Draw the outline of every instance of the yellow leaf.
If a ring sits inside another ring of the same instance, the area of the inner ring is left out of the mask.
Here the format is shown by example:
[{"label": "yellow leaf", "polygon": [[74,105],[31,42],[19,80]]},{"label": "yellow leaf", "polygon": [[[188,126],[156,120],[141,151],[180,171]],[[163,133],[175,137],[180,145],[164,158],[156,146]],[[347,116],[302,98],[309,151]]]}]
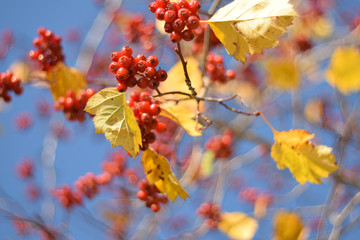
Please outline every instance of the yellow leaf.
[{"label": "yellow leaf", "polygon": [[15,61],[17,62],[13,62],[9,68],[20,81],[25,83],[30,82],[36,80],[42,80],[46,79],[46,74],[44,71],[36,70],[32,67],[32,65],[27,62],[23,61]]},{"label": "yellow leaf", "polygon": [[207,150],[203,155],[201,162],[201,175],[206,178],[207,177],[208,177],[212,174],[213,170],[213,164],[215,157],[215,155],[213,151],[209,150]]},{"label": "yellow leaf", "polygon": [[326,73],[327,80],[331,86],[337,89],[342,93],[347,95],[352,92],[356,92],[360,90],[360,55],[359,51],[353,46],[348,47],[340,47],[336,49],[332,56],[330,61],[330,65]]},{"label": "yellow leaf", "polygon": [[273,226],[274,230],[273,237],[274,240],[297,240],[306,239],[304,235],[306,235],[305,233],[304,226],[303,222],[301,218],[297,213],[284,211],[278,211],[274,217],[273,222]]},{"label": "yellow leaf", "polygon": [[104,133],[106,138],[109,139],[113,147],[121,145],[126,151],[130,153],[133,158],[135,158],[139,151],[139,145],[142,146],[142,141],[141,132],[134,115],[133,112],[126,102],[125,94],[120,92],[115,88],[106,88],[97,93],[89,99],[84,111],[96,116],[93,119],[96,130],[96,133]]},{"label": "yellow leaf", "polygon": [[55,66],[51,68],[51,70],[47,72],[47,79],[50,84],[50,89],[55,100],[62,96],[65,96],[67,91],[71,89],[78,95],[82,89],[87,87],[87,82],[85,76],[80,72],[74,68],[70,68],[63,64],[60,63]]},{"label": "yellow leaf", "polygon": [[[170,119],[177,123],[184,128],[189,135],[194,136],[198,136],[202,135],[200,130],[196,130],[196,126],[195,115],[189,109],[182,106],[178,105],[163,104],[161,107],[161,111],[160,115],[161,115]],[[203,126],[199,123],[198,122],[197,127],[197,128],[201,128]]]},{"label": "yellow leaf", "polygon": [[[191,92],[185,82],[185,77],[183,67],[181,61],[177,62],[168,72],[168,77],[166,81],[162,82],[159,87],[160,92],[164,93],[165,92],[170,92],[174,90],[184,92],[191,94]],[[198,92],[202,87],[202,79],[201,72],[199,67],[199,63],[194,57],[190,57],[186,59],[187,63],[187,69],[192,86]],[[178,103],[180,105],[190,109],[191,110],[196,111],[196,104],[197,104],[195,100],[188,101],[182,101]],[[164,99],[170,99],[168,98],[174,99],[174,96],[178,97],[179,95],[169,95],[161,97]],[[181,96],[182,99],[185,96]],[[202,108],[202,103],[201,106]]]},{"label": "yellow leaf", "polygon": [[167,159],[163,156],[157,153],[151,149],[147,149],[143,154],[142,158],[142,162],[147,179],[150,184],[155,184],[158,189],[161,193],[166,193],[169,198],[174,201],[178,195],[183,199],[186,200],[187,197],[189,197],[188,193],[183,188],[174,174],[171,170]]},{"label": "yellow leaf", "polygon": [[269,84],[279,90],[290,90],[299,86],[299,77],[297,65],[291,60],[289,59],[282,59],[280,60],[270,60],[266,65],[267,74],[266,74]]},{"label": "yellow leaf", "polygon": [[331,152],[332,148],[322,145],[315,145],[309,141],[315,136],[306,131],[301,129],[295,129],[293,130],[279,132],[274,130],[274,136],[275,142],[271,149],[271,156],[275,161],[279,169],[289,168],[290,171],[297,181],[303,184],[307,181],[314,183],[321,184],[321,177],[326,177],[339,168],[336,164],[335,157]]},{"label": "yellow leaf", "polygon": [[249,240],[253,238],[256,232],[258,225],[257,221],[243,213],[239,212],[233,212],[231,213],[224,213],[221,215],[221,219],[218,226],[219,230],[223,232],[229,236],[230,238],[238,240]]},{"label": "yellow leaf", "polygon": [[285,27],[291,25],[293,20],[297,15],[292,5],[288,3],[288,0],[255,0],[251,1],[247,0],[236,0],[218,10],[208,21],[215,34],[225,47],[229,55],[234,56],[235,59],[245,62],[246,60],[246,53],[254,54],[257,53],[262,53],[262,48],[271,48],[278,45],[278,37],[287,31]]}]

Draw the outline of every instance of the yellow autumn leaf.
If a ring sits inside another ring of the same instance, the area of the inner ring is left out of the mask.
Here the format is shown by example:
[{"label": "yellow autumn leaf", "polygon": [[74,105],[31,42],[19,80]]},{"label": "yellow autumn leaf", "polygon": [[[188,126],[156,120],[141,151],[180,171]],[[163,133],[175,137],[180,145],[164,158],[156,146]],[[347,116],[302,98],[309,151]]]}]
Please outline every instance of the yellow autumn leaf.
[{"label": "yellow autumn leaf", "polygon": [[298,87],[299,83],[299,73],[297,65],[292,60],[288,59],[281,59],[279,60],[271,60],[266,64],[267,80],[270,85],[279,90],[290,90]]},{"label": "yellow autumn leaf", "polygon": [[358,50],[353,46],[347,47],[340,47],[336,49],[331,58],[329,67],[326,72],[327,82],[333,87],[337,89],[342,93],[346,95],[353,92],[358,92],[360,89],[360,54]]},{"label": "yellow autumn leaf", "polygon": [[236,0],[220,9],[207,21],[213,30],[218,39],[222,42],[229,55],[233,56],[236,59],[245,62],[246,60],[246,53],[254,54],[257,53],[262,53],[262,48],[271,48],[278,45],[278,37],[286,32],[286,27],[292,24],[293,19],[297,16],[297,14],[288,0],[255,0],[251,1],[247,0]]},{"label": "yellow autumn leaf", "polygon": [[239,212],[234,212],[230,213],[222,213],[220,221],[218,225],[218,229],[228,235],[230,238],[238,240],[249,240],[253,238],[255,234],[258,227],[258,224],[256,220],[243,213]]},{"label": "yellow autumn leaf", "polygon": [[139,151],[139,145],[142,146],[142,141],[141,132],[134,115],[133,112],[126,102],[125,94],[120,92],[115,88],[106,88],[97,93],[89,99],[84,111],[96,116],[92,119],[96,129],[96,133],[104,133],[106,138],[110,141],[113,147],[122,145],[126,152],[130,153],[133,158],[135,158]]},{"label": "yellow autumn leaf", "polygon": [[303,184],[307,181],[319,184],[321,183],[321,178],[326,177],[331,173],[338,169],[335,159],[335,157],[331,152],[332,148],[322,145],[314,145],[310,140],[314,137],[313,133],[311,136],[307,131],[300,129],[291,129],[293,130],[279,132],[274,130],[274,136],[275,142],[271,149],[271,157],[276,161],[278,169],[284,169],[287,167],[298,182]]},{"label": "yellow autumn leaf", "polygon": [[196,129],[196,128],[200,129],[202,126],[199,122],[196,127],[195,115],[187,108],[183,106],[179,105],[164,104],[160,106],[162,110],[161,109],[160,115],[161,115],[170,119],[177,123],[186,130],[187,133],[192,136],[199,136],[201,135],[201,131]]},{"label": "yellow autumn leaf", "polygon": [[56,66],[52,67],[50,71],[47,72],[47,79],[50,85],[50,89],[55,100],[62,96],[65,96],[67,91],[70,89],[73,90],[78,95],[82,89],[87,87],[87,82],[85,76],[80,72],[74,68],[70,68],[65,65],[59,62]]},{"label": "yellow autumn leaf", "polygon": [[213,151],[209,150],[207,150],[203,155],[202,157],[200,170],[201,172],[202,177],[208,178],[206,177],[208,177],[212,174],[213,170],[213,163],[215,159],[215,155]]},{"label": "yellow autumn leaf", "polygon": [[189,196],[178,180],[174,174],[171,170],[167,159],[163,156],[157,153],[150,148],[143,152],[142,162],[147,179],[150,184],[155,184],[158,189],[161,193],[166,193],[169,198],[174,201],[178,195],[185,200]]},{"label": "yellow autumn leaf", "polygon": [[306,236],[306,232],[304,228],[304,224],[301,218],[297,213],[293,212],[284,211],[282,210],[283,211],[278,211],[274,217],[273,222],[273,239],[276,240],[301,240],[306,239],[305,234]]}]

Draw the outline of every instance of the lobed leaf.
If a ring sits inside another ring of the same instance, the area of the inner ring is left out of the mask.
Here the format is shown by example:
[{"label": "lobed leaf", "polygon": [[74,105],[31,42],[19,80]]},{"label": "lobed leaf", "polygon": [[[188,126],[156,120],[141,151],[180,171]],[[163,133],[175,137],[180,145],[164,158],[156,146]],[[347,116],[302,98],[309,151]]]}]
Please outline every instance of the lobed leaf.
[{"label": "lobed leaf", "polygon": [[126,102],[125,94],[120,92],[115,88],[106,88],[97,93],[89,99],[84,110],[85,111],[95,116],[93,120],[96,129],[96,133],[104,133],[106,138],[110,140],[112,147],[121,146],[135,158],[139,151],[139,146],[142,146],[142,141],[141,132],[134,115],[133,112]]},{"label": "lobed leaf", "polygon": [[228,53],[236,59],[245,62],[246,60],[246,53],[254,54],[257,53],[262,53],[262,48],[271,48],[278,45],[278,37],[286,32],[286,27],[292,24],[293,19],[297,16],[297,14],[288,0],[255,0],[251,1],[245,0],[236,0],[220,9],[207,21],[213,30],[218,39],[221,41]]},{"label": "lobed leaf", "polygon": [[143,154],[142,158],[142,162],[146,176],[150,184],[155,184],[161,193],[166,193],[169,198],[174,201],[178,195],[183,199],[186,200],[187,197],[189,197],[188,193],[186,192],[174,174],[171,170],[167,159],[163,156],[157,153],[149,148]]}]

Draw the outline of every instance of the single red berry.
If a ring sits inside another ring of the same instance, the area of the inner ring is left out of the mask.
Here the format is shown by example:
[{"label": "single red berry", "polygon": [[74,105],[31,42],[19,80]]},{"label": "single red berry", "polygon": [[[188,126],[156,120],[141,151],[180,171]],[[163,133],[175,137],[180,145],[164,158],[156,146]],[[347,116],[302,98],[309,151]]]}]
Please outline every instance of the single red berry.
[{"label": "single red berry", "polygon": [[157,76],[156,74],[158,80],[161,81],[165,81],[167,78],[167,72],[165,70],[161,69],[160,68],[157,72]]},{"label": "single red berry", "polygon": [[170,36],[170,40],[174,43],[180,42],[181,40],[181,33],[174,31],[173,31]]},{"label": "single red berry", "polygon": [[158,120],[155,118],[154,117],[149,125],[151,130],[152,129],[156,129],[156,128],[158,124]]},{"label": "single red berry", "polygon": [[190,1],[189,5],[189,9],[191,12],[192,13],[196,13],[200,10],[201,6],[199,2],[195,0],[191,0],[193,1]]},{"label": "single red berry", "polygon": [[172,10],[176,12],[177,12],[178,8],[177,10],[177,3],[173,2],[169,2],[166,6],[166,10]]},{"label": "single red berry", "polygon": [[177,4],[178,6],[178,8],[189,8],[189,4],[187,0],[178,0]]},{"label": "single red berry", "polygon": [[119,66],[117,62],[112,62],[109,66],[109,70],[111,73],[116,74],[119,68]]},{"label": "single red berry", "polygon": [[147,195],[146,191],[141,190],[137,192],[137,198],[141,200],[145,201],[148,196],[148,193]]},{"label": "single red berry", "polygon": [[155,89],[159,87],[160,83],[159,80],[155,79],[151,79],[149,82],[149,86],[151,89]]},{"label": "single red berry", "polygon": [[124,55],[120,57],[118,61],[118,63],[119,67],[123,67],[127,69],[128,69],[132,66],[132,62],[131,58],[125,55]]},{"label": "single red berry", "polygon": [[140,99],[141,101],[145,101],[150,102],[151,100],[150,96],[151,96],[149,92],[141,92],[140,95]]},{"label": "single red berry", "polygon": [[185,22],[180,19],[176,19],[172,24],[172,27],[173,31],[177,32],[181,32],[185,27]]},{"label": "single red berry", "polygon": [[127,89],[127,85],[125,81],[119,81],[119,82],[116,87],[119,92],[125,92]]},{"label": "single red berry", "polygon": [[171,23],[175,21],[176,18],[177,20],[177,13],[175,11],[171,10],[167,10],[164,15],[164,18],[165,22]]},{"label": "single red berry", "polygon": [[152,13],[156,13],[154,12],[158,9],[159,5],[157,2],[153,2],[149,4],[149,9]]},{"label": "single red berry", "polygon": [[[142,113],[146,113],[150,111],[150,106],[149,102],[145,101],[143,101],[139,103],[139,108]],[[140,98],[141,100],[141,96],[140,94]]]},{"label": "single red berry", "polygon": [[180,19],[185,22],[186,22],[190,15],[191,15],[191,11],[190,13],[189,9],[185,8],[180,8],[182,9],[179,9],[177,14],[179,18]]},{"label": "single red berry", "polygon": [[124,46],[121,50],[121,56],[124,56],[131,57],[133,52],[132,48],[128,46]]},{"label": "single red berry", "polygon": [[146,77],[151,78],[155,77],[157,72],[155,68],[156,67],[146,67],[145,72],[144,72],[146,76]]},{"label": "single red berry", "polygon": [[148,87],[148,82],[149,82],[147,78],[143,77],[141,78],[139,78],[137,82],[137,86],[142,89],[144,89]]},{"label": "single red berry", "polygon": [[155,13],[155,15],[156,19],[160,20],[164,20],[166,10],[163,8],[158,8]]},{"label": "single red berry", "polygon": [[184,30],[181,34],[182,39],[186,41],[190,41],[194,39],[194,35],[190,29],[185,29],[187,30]]},{"label": "single red berry", "polygon": [[140,99],[140,92],[138,91],[133,91],[132,93],[131,91],[130,97],[133,101],[138,102]]},{"label": "single red berry", "polygon": [[146,61],[146,59],[147,59],[145,55],[141,54],[140,54],[136,56],[135,60],[135,64],[136,64],[141,60]]},{"label": "single red berry", "polygon": [[198,17],[194,16],[190,16],[187,21],[186,24],[187,27],[192,30],[198,28],[200,26],[200,22]]},{"label": "single red berry", "polygon": [[133,87],[137,85],[137,79],[133,76],[130,77],[125,80],[125,81],[128,87],[132,88]]},{"label": "single red berry", "polygon": [[156,0],[157,4],[158,2],[159,7],[164,8],[166,7],[169,2],[169,0]]},{"label": "single red berry", "polygon": [[155,130],[156,130],[156,132],[160,134],[166,131],[166,125],[164,123],[160,122],[159,122]]},{"label": "single red berry", "polygon": [[155,56],[149,56],[146,60],[146,67],[153,67],[155,68],[159,63],[159,61],[157,57]]},{"label": "single red berry", "polygon": [[160,106],[157,104],[151,104],[150,107],[150,114],[154,116],[160,115],[159,114],[161,110]]},{"label": "single red berry", "polygon": [[230,69],[231,70],[227,70],[226,73],[226,75],[227,79],[231,80],[235,78],[236,76],[236,72],[235,71]]},{"label": "single red berry", "polygon": [[161,208],[159,204],[151,204],[150,208],[153,210],[151,211],[158,212]]},{"label": "single red berry", "polygon": [[118,62],[119,58],[121,57],[121,53],[117,51],[113,52],[110,56],[111,60],[114,62]]},{"label": "single red berry", "polygon": [[151,123],[152,119],[152,115],[146,112],[144,113],[142,113],[140,117],[141,122],[147,125],[147,124]]},{"label": "single red berry", "polygon": [[164,31],[168,33],[171,33],[173,30],[172,24],[174,23],[170,23],[166,22],[164,24]]},{"label": "single red berry", "polygon": [[120,67],[117,72],[116,74],[116,78],[118,81],[127,80],[125,79],[129,78],[130,75],[128,69],[124,68],[125,67]]}]

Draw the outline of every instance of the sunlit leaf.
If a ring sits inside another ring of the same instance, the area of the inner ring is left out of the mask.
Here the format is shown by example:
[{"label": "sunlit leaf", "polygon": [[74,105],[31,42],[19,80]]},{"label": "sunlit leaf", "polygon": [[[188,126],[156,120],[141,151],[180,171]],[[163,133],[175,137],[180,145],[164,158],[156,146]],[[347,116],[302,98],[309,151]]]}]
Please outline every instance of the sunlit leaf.
[{"label": "sunlit leaf", "polygon": [[213,164],[215,157],[215,155],[213,151],[208,150],[203,154],[201,162],[201,174],[203,177],[207,177],[211,175],[213,171]]},{"label": "sunlit leaf", "polygon": [[252,1],[244,0],[236,0],[218,10],[208,21],[215,34],[225,47],[229,55],[234,56],[235,59],[245,62],[246,60],[246,53],[254,54],[255,53],[262,53],[262,48],[270,48],[278,45],[278,37],[286,32],[286,27],[292,24],[293,20],[297,15],[291,4],[289,4],[288,0],[256,0]]},{"label": "sunlit leaf", "polygon": [[258,227],[258,224],[256,220],[243,213],[239,212],[234,212],[230,213],[224,213],[221,215],[221,219],[218,226],[219,230],[223,232],[229,236],[230,238],[238,240],[249,240],[253,238],[255,234]]},{"label": "sunlit leaf", "polygon": [[279,90],[290,90],[295,88],[298,87],[299,83],[299,75],[297,65],[295,65],[294,61],[293,61],[289,59],[281,59],[279,60],[270,60],[266,65],[266,74],[268,82],[271,86]]},{"label": "sunlit leaf", "polygon": [[274,136],[275,142],[271,149],[271,157],[276,161],[278,169],[283,169],[288,168],[297,181],[303,184],[307,181],[319,184],[321,183],[321,178],[326,177],[339,168],[336,164],[335,157],[332,153],[332,148],[322,145],[314,145],[310,140],[314,137],[313,133],[311,136],[307,131],[300,129],[291,129],[293,130],[279,132],[274,130]]},{"label": "sunlit leaf", "polygon": [[340,47],[336,49],[331,58],[329,67],[326,73],[327,80],[331,86],[337,89],[344,94],[348,94],[354,92],[358,92],[360,89],[360,54],[358,50],[353,46],[347,47]]},{"label": "sunlit leaf", "polygon": [[166,193],[169,198],[174,201],[178,195],[185,200],[189,196],[178,180],[174,174],[171,170],[167,159],[163,156],[157,153],[151,149],[147,149],[143,154],[142,158],[142,162],[147,179],[150,184],[155,184],[161,193]]},{"label": "sunlit leaf", "polygon": [[85,76],[80,72],[74,68],[70,68],[65,65],[59,62],[56,66],[52,67],[50,71],[47,72],[47,79],[50,85],[50,89],[55,100],[62,96],[65,96],[67,91],[70,89],[73,90],[78,95],[82,89],[87,87],[87,82]]},{"label": "sunlit leaf", "polygon": [[192,136],[199,136],[201,135],[201,131],[196,129],[197,128],[201,128],[202,126],[199,122],[196,127],[195,114],[190,111],[189,109],[179,105],[164,104],[160,107],[162,108],[160,115],[161,115],[170,119],[177,123],[186,130],[187,133]]},{"label": "sunlit leaf", "polygon": [[273,229],[274,227],[273,238],[275,240],[301,240],[306,239],[305,234],[306,236],[304,229],[304,224],[301,218],[298,214],[294,212],[282,211],[278,211],[274,217],[273,222]]},{"label": "sunlit leaf", "polygon": [[142,141],[141,132],[134,115],[133,112],[126,102],[125,94],[120,92],[115,88],[106,88],[97,93],[89,99],[84,110],[85,111],[95,116],[93,120],[96,129],[96,133],[104,133],[106,138],[110,140],[112,147],[119,146],[123,146],[125,150],[131,154],[131,156],[135,158],[139,151],[139,145],[142,146]]}]

